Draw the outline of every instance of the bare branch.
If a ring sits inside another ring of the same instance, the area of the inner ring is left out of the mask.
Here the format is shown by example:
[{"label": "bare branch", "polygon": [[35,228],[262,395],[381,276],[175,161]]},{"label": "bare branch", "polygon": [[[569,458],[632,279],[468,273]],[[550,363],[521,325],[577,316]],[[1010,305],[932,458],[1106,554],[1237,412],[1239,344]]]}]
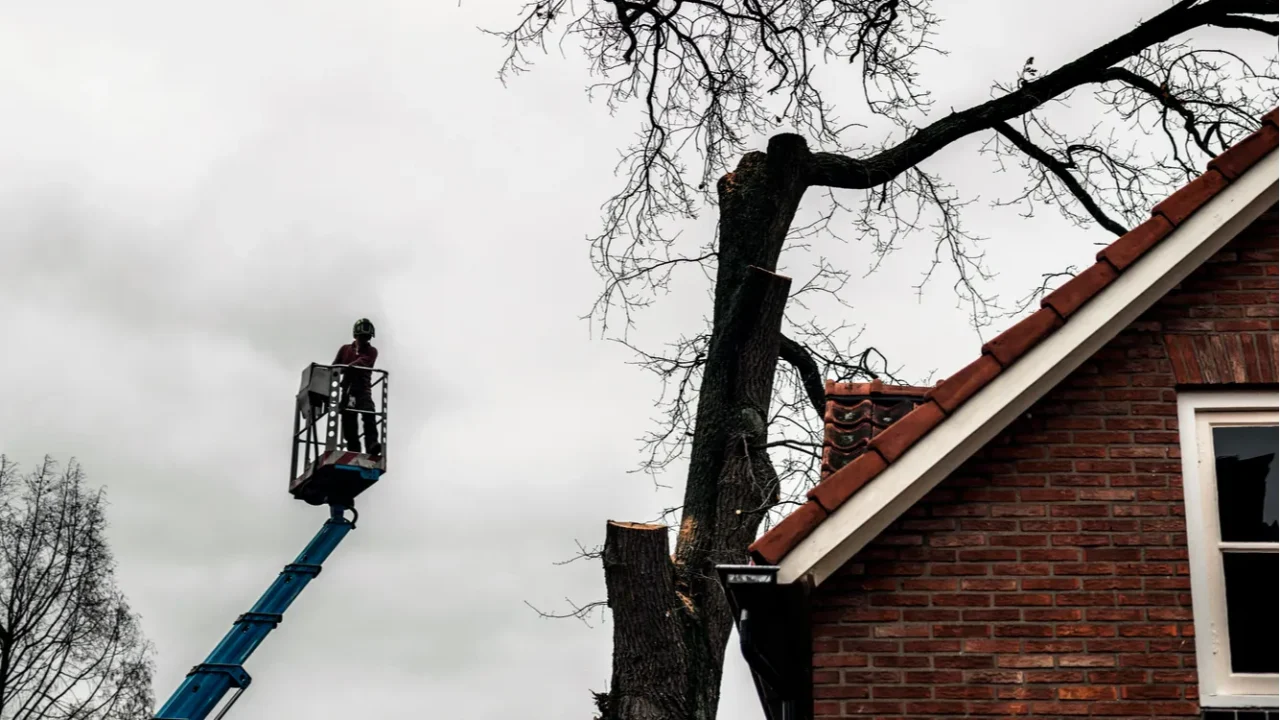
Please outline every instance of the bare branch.
[{"label": "bare branch", "polygon": [[0,455],[0,604],[4,608],[5,628],[0,634],[0,716],[17,720],[106,720],[140,717],[152,711],[150,650],[124,597],[114,585],[112,558],[105,542],[104,494],[86,490],[81,468],[73,462],[61,473],[50,458],[23,477],[13,465]]},{"label": "bare branch", "polygon": [[567,597],[563,600],[572,608],[569,612],[557,613],[542,611],[527,601],[524,604],[534,611],[543,619],[567,619],[571,618],[580,620],[586,627],[591,627],[589,620],[592,613],[599,613],[602,618],[607,605],[607,601],[595,601],[579,606]]},{"label": "bare branch", "polygon": [[1117,235],[1122,235],[1127,232],[1126,228],[1107,216],[1081,184],[1070,173],[1071,167],[1066,163],[1058,160],[1042,149],[1036,146],[1006,123],[1000,122],[995,125],[996,131],[1011,142],[1016,147],[1038,162],[1057,177],[1100,225]]},{"label": "bare branch", "polygon": [[820,416],[825,413],[825,392],[824,381],[816,361],[805,346],[784,335],[781,340],[780,351],[781,359],[791,365],[799,375],[809,400],[813,408]]}]

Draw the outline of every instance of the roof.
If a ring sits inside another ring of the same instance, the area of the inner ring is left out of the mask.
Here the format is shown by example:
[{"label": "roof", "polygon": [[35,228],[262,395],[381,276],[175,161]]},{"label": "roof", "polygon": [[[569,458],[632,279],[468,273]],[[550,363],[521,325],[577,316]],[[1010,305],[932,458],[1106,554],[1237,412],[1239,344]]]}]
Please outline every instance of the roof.
[{"label": "roof", "polygon": [[908,414],[923,402],[930,388],[899,385],[887,385],[879,380],[863,383],[841,383],[828,380],[825,385],[824,444],[820,479],[824,479],[867,451],[873,438],[885,429]]},{"label": "roof", "polygon": [[[927,391],[917,406],[866,441],[866,451],[829,473],[808,493],[806,502],[748,547],[756,564],[778,565],[861,490],[901,460],[916,445],[965,414],[965,438],[948,443],[934,442],[925,455],[912,458],[912,469],[899,474],[923,475],[930,464],[939,464],[944,446],[949,460],[975,452],[979,414],[989,423],[1012,417],[998,405],[1034,402],[1036,374],[1065,376],[1063,357],[1032,372],[1023,372],[1021,360],[1055,334],[1065,336],[1058,346],[1093,346],[1104,332],[1116,333],[1140,311],[1166,291],[1154,286],[1178,281],[1202,262],[1207,238],[1241,228],[1234,220],[1259,204],[1245,197],[1206,222],[1189,222],[1197,212],[1213,200],[1235,186],[1248,186],[1238,192],[1257,196],[1270,192],[1263,209],[1275,203],[1274,158],[1268,173],[1240,182],[1259,161],[1276,151],[1280,137],[1276,108],[1262,117],[1262,126],[1209,162],[1206,171],[1155,206],[1151,217],[1096,254],[1096,262],[1044,298],[1039,309],[982,346],[980,357]],[[905,511],[920,495],[910,479],[895,479],[895,483],[876,489],[875,507],[862,509],[856,523],[885,525],[887,513]],[[1112,312],[1107,308],[1082,312],[1087,303],[1123,284],[1123,301],[1127,314]],[[1012,394],[997,397],[989,391],[1003,375]],[[831,551],[834,540],[827,537],[811,557]],[[974,411],[971,400],[980,394],[993,401]],[[1177,248],[1164,253],[1152,252],[1163,245],[1173,248],[1175,235],[1181,239]],[[831,403],[827,411],[829,443],[833,435]],[[889,392],[910,396],[921,388],[906,388]],[[841,391],[841,385],[828,382],[828,393]],[[1162,256],[1145,264],[1138,261],[1157,254]],[[931,481],[935,484],[943,478],[935,471]],[[829,453],[824,453],[824,472],[828,465]],[[783,583],[795,579],[779,576]]]}]

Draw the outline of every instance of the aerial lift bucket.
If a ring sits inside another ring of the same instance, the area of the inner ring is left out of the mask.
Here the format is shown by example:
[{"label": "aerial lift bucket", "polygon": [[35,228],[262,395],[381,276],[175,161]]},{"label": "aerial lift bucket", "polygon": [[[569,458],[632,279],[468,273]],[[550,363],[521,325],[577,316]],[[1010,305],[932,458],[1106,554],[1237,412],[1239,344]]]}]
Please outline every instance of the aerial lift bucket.
[{"label": "aerial lift bucket", "polygon": [[[350,506],[355,497],[376,482],[385,471],[388,373],[383,370],[336,365],[313,364],[303,370],[296,402],[289,492],[295,497],[313,505],[337,503]],[[369,373],[374,410],[340,409],[342,373],[352,371]],[[342,422],[356,423],[361,416],[374,418],[382,451],[376,455],[345,447],[340,429]]]}]

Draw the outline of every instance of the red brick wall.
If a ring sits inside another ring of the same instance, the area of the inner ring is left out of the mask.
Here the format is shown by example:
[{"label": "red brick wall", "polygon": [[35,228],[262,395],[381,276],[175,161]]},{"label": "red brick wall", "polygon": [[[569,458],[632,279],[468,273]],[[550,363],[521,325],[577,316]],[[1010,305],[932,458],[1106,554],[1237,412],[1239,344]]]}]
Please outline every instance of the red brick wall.
[{"label": "red brick wall", "polygon": [[1265,351],[1245,365],[1250,380],[1275,381],[1277,314],[1277,217],[1273,209],[1072,375],[817,590],[813,612],[815,716],[938,717],[981,715],[1181,717],[1198,713],[1193,632],[1180,473],[1174,369],[1164,341],[1168,334],[1247,334],[1264,341]]}]

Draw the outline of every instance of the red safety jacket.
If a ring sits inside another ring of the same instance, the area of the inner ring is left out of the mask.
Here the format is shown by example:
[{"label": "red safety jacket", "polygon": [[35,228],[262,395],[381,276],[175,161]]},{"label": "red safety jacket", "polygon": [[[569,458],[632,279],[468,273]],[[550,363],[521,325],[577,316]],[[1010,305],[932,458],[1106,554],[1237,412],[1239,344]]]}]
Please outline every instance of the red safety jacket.
[{"label": "red safety jacket", "polygon": [[[358,347],[356,342],[341,346],[335,358],[333,365],[349,365],[361,367],[374,367],[378,353],[377,349],[371,345],[366,345],[363,350]],[[351,370],[343,371],[342,388],[356,394],[369,394],[371,384],[370,373]]]}]

